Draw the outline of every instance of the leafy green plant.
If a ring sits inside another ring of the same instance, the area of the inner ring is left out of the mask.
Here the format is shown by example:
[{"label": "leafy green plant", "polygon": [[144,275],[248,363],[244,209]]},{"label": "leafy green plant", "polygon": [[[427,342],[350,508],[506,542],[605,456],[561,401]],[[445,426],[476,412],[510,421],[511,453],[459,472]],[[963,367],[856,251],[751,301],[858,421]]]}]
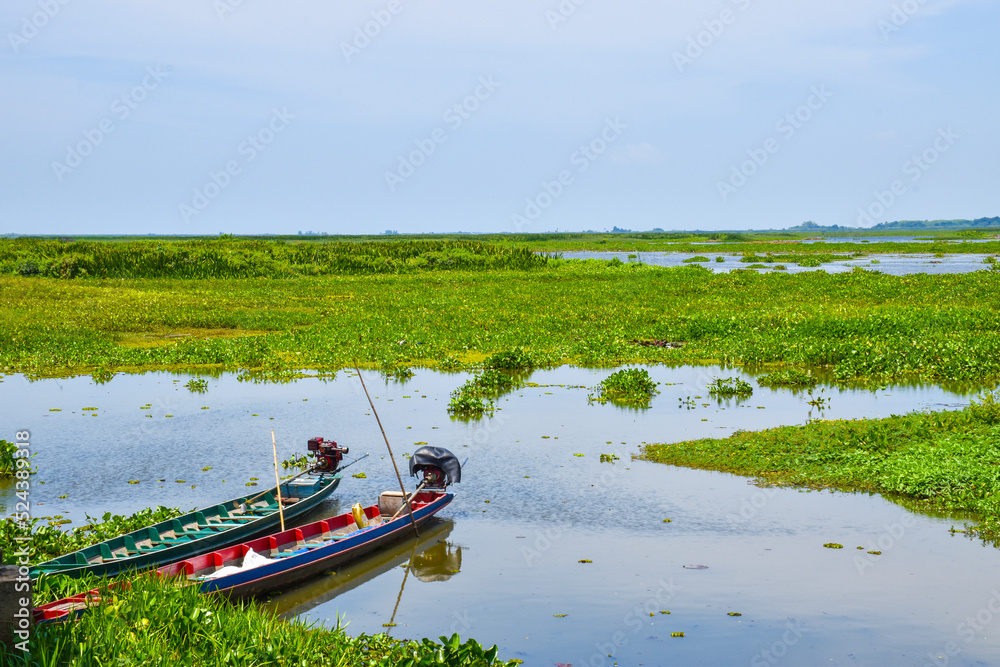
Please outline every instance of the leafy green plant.
[{"label": "leafy green plant", "polygon": [[995,390],[991,392],[985,392],[976,399],[972,401],[970,405],[966,410],[976,420],[986,424],[993,425],[1000,424],[1000,390]]},{"label": "leafy green plant", "polygon": [[184,385],[190,391],[194,393],[206,393],[208,386],[208,382],[202,378],[193,378]]},{"label": "leafy green plant", "polygon": [[756,380],[760,386],[769,387],[779,387],[798,388],[813,387],[819,382],[810,372],[797,369],[786,369],[759,376]]},{"label": "leafy green plant", "polygon": [[637,407],[649,407],[652,397],[660,392],[656,389],[657,383],[652,380],[647,370],[636,368],[619,370],[603,380],[588,396],[588,400],[602,403],[606,402]]},{"label": "leafy green plant", "polygon": [[709,394],[718,398],[742,397],[746,397],[753,394],[753,387],[748,382],[736,377],[730,377],[728,378],[715,378],[707,387]]},{"label": "leafy green plant", "polygon": [[511,371],[522,371],[529,370],[538,366],[533,355],[522,348],[515,348],[513,349],[504,351],[493,354],[485,361],[484,366],[488,369],[497,369]]},{"label": "leafy green plant", "polygon": [[495,409],[495,403],[484,396],[480,387],[476,385],[475,380],[468,380],[460,387],[451,393],[449,404],[447,409],[454,417],[465,419],[475,419],[487,415],[491,415]]},{"label": "leafy green plant", "polygon": [[488,368],[452,392],[448,410],[454,416],[462,418],[478,418],[487,414],[492,414],[496,406],[492,400],[523,385],[520,381],[509,373],[495,368]]},{"label": "leafy green plant", "polygon": [[381,372],[386,380],[393,380],[399,382],[404,382],[410,378],[414,377],[415,373],[412,369],[404,365],[393,365],[384,366]]},{"label": "leafy green plant", "polygon": [[105,581],[99,586],[99,602],[74,622],[40,625],[31,634],[27,654],[0,647],[0,662],[7,665],[106,665],[166,667],[177,665],[198,665],[208,667],[241,667],[247,665],[305,665],[320,667],[377,666],[493,666],[512,667],[520,661],[500,662],[496,646],[486,650],[475,640],[462,641],[457,635],[441,638],[441,642],[396,640],[383,634],[349,637],[340,625],[328,630],[296,621],[283,621],[275,612],[255,603],[233,604],[221,597],[199,595],[197,586],[178,586],[149,575],[120,580],[118,585]]},{"label": "leafy green plant", "polygon": [[449,355],[439,361],[437,366],[439,370],[450,372],[459,372],[465,370],[466,365],[454,356]]},{"label": "leafy green plant", "polygon": [[[2,439],[0,439],[0,479],[13,477],[18,469],[17,462],[18,458],[24,458],[17,455],[20,450],[16,444]],[[21,470],[27,470],[29,474],[35,474],[37,471],[29,466]],[[31,457],[36,455],[32,452]]]},{"label": "leafy green plant", "polygon": [[303,454],[299,456],[293,456],[289,459],[284,460],[280,463],[284,469],[297,468],[305,469],[312,466],[312,462],[309,457],[309,455]]},{"label": "leafy green plant", "polygon": [[521,383],[508,373],[494,368],[488,368],[473,379],[473,383],[481,395],[492,398],[495,398],[502,394],[512,391],[520,387]]},{"label": "leafy green plant", "polygon": [[682,263],[700,263],[712,261],[707,257],[698,255],[693,257],[682,260]]}]

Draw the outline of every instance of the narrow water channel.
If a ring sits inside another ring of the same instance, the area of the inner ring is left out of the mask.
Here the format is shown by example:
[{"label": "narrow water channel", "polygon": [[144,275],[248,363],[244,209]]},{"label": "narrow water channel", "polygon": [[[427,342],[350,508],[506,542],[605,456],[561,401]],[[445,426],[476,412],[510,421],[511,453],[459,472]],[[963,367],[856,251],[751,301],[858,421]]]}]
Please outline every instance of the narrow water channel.
[{"label": "narrow water channel", "polygon": [[[815,271],[824,271],[828,273],[844,273],[859,268],[895,276],[915,274],[962,274],[991,269],[984,261],[992,255],[971,253],[957,253],[940,256],[930,253],[875,253],[871,255],[828,262],[818,267],[804,267],[794,263],[778,260],[755,270],[762,272],[775,271],[774,266],[784,266],[778,273],[797,273]],[[671,267],[697,265],[719,273],[750,268],[750,264],[741,261],[742,253],[720,253],[714,250],[710,244],[699,254],[674,252],[610,252],[570,251],[558,253],[565,259],[596,259],[609,260],[616,258],[623,262],[640,262],[655,266]],[[794,245],[761,246],[758,254],[762,256],[769,252],[780,253],[796,253]],[[694,262],[690,260],[699,256],[710,260]],[[859,243],[858,252],[865,252],[865,246]]]},{"label": "narrow water channel", "polygon": [[[468,423],[448,418],[448,394],[468,376],[421,371],[405,383],[386,383],[374,372],[365,377],[399,460],[423,443],[447,447],[468,462],[455,500],[423,535],[364,562],[286,592],[270,601],[282,613],[333,626],[339,616],[351,633],[387,631],[398,637],[471,636],[531,665],[936,664],[994,664],[1000,656],[1000,595],[1000,552],[947,531],[961,519],[913,514],[877,496],[758,488],[733,475],[668,467],[630,459],[644,442],[666,442],[804,422],[811,418],[862,418],[963,406],[971,398],[935,387],[891,387],[873,392],[826,388],[824,410],[808,403],[809,394],[759,388],[748,375],[718,368],[649,368],[661,391],[647,411],[587,403],[588,390],[611,372],[567,367],[532,374],[531,385],[500,399],[493,418]],[[88,377],[30,382],[19,376],[5,376],[0,384],[0,420],[5,430],[30,429],[37,468],[31,489],[33,514],[85,523],[85,514],[123,513],[158,504],[188,508],[216,503],[273,480],[270,429],[276,430],[280,459],[305,451],[306,439],[319,435],[349,445],[353,457],[370,451],[372,456],[350,470],[336,497],[321,510],[330,515],[397,485],[374,419],[354,374],[282,384],[240,383],[232,373],[209,379],[206,393],[194,393],[183,386],[191,376],[151,373],[96,384]],[[756,388],[745,401],[715,401],[704,389],[714,377],[743,376]],[[0,503],[9,514],[13,496],[11,487],[2,487]],[[601,453],[620,457],[613,463],[601,463]]]}]

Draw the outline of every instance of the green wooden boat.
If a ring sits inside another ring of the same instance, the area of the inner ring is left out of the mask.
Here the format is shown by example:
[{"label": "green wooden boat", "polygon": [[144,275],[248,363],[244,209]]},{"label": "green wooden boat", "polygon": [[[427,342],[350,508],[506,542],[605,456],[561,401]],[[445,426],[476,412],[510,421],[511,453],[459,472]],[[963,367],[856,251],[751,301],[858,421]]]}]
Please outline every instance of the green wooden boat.
[{"label": "green wooden boat", "polygon": [[[88,574],[112,576],[128,571],[144,570],[216,550],[274,531],[280,522],[275,489],[241,497],[143,528],[37,565],[32,569],[31,576],[35,578],[44,573],[58,573],[73,576]],[[341,480],[341,474],[323,473],[289,480],[281,484],[282,507],[286,524],[315,508],[337,488]]]}]

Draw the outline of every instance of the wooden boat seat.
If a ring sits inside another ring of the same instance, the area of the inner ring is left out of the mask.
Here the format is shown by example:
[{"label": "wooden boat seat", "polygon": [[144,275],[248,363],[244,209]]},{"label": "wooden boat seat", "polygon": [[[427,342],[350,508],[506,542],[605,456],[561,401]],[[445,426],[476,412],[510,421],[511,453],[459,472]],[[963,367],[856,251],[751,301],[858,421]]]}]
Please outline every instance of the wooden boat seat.
[{"label": "wooden boat seat", "polygon": [[151,527],[147,529],[152,543],[157,544],[163,544],[170,545],[186,543],[191,540],[187,538],[163,538],[155,528]]},{"label": "wooden boat seat", "polygon": [[239,522],[256,520],[256,517],[248,516],[229,512],[224,505],[220,505],[215,508],[218,513],[219,521],[220,525],[239,525]]},{"label": "wooden boat seat", "polygon": [[149,545],[151,546],[138,546],[130,535],[124,535],[123,539],[127,551],[132,552],[141,553],[158,550],[163,548],[163,546]]},{"label": "wooden boat seat", "polygon": [[105,561],[110,561],[115,560],[121,558],[127,558],[127,555],[123,556],[117,555],[112,552],[106,542],[102,542],[99,546],[102,559]]}]

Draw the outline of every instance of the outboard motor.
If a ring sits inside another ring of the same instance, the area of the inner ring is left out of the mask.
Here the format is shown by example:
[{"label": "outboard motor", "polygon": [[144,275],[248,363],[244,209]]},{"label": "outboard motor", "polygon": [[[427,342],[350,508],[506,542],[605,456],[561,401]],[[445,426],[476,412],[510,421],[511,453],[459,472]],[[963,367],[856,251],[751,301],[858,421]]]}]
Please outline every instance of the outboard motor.
[{"label": "outboard motor", "polygon": [[439,490],[445,490],[449,484],[459,483],[461,478],[461,465],[457,457],[448,450],[440,447],[424,446],[414,452],[410,460],[410,474],[415,477],[422,474],[421,488]]},{"label": "outboard motor", "polygon": [[339,468],[345,454],[349,452],[349,447],[339,447],[335,441],[327,441],[320,437],[316,437],[308,440],[308,450],[314,453],[316,460],[316,464],[314,470],[321,473],[326,472],[330,473],[334,472]]}]

